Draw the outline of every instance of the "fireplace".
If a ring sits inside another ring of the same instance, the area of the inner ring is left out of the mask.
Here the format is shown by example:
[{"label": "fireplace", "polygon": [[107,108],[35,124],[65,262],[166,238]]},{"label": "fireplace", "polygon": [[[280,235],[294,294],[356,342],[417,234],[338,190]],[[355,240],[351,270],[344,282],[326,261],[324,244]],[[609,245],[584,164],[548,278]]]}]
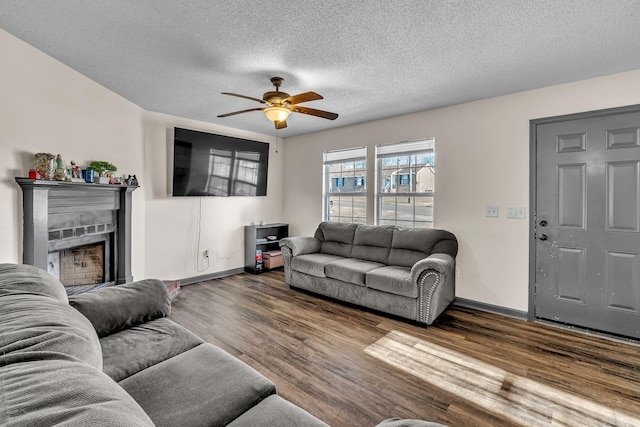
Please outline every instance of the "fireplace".
[{"label": "fireplace", "polygon": [[138,186],[107,185],[38,180],[15,178],[23,191],[23,262],[39,267],[55,275],[67,286],[76,286],[132,282],[133,278],[131,274],[131,205],[132,193]]}]

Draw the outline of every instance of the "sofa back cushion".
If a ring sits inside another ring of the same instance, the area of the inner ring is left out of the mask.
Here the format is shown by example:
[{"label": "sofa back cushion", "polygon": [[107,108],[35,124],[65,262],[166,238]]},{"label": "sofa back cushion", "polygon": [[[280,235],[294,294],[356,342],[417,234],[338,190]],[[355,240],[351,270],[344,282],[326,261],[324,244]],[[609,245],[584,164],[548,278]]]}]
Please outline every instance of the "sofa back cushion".
[{"label": "sofa back cushion", "polygon": [[68,303],[67,295],[63,285],[53,276],[47,272],[34,266],[23,264],[16,264],[4,263],[0,265],[0,296],[9,295],[39,295],[48,297],[61,302]]},{"label": "sofa back cushion", "polygon": [[156,279],[146,279],[140,281],[102,288],[90,293],[79,294],[70,297],[68,303],[90,320],[100,338],[116,332],[156,319],[169,316],[171,311],[171,304],[170,297],[164,283]]},{"label": "sofa back cushion", "polygon": [[393,237],[388,260],[388,264],[400,266],[411,267],[418,261],[434,253],[444,253],[450,255],[455,258],[457,254],[458,246],[456,237],[448,231],[436,229],[398,229],[393,231]]},{"label": "sofa back cushion", "polygon": [[354,235],[357,225],[357,224],[323,222],[319,224],[314,237],[321,242],[321,247],[320,252],[323,253],[345,257],[350,257],[353,245]]},{"label": "sofa back cushion", "polygon": [[66,293],[62,284],[48,273],[30,265],[0,264],[0,366],[33,360],[69,360],[82,361],[102,371],[102,353],[97,334],[88,319],[68,305]]},{"label": "sofa back cushion", "polygon": [[374,226],[358,224],[355,232],[351,257],[366,260],[387,264],[393,236],[393,232],[399,228],[395,226],[389,225]]}]

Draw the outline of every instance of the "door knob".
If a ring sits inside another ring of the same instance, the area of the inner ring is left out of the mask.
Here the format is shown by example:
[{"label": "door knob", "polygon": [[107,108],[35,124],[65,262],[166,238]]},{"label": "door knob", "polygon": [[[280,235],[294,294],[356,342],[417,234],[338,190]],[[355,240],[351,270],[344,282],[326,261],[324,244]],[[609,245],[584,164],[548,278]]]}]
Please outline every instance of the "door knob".
[{"label": "door knob", "polygon": [[541,220],[539,224],[540,226],[544,227],[548,225],[548,222],[545,220]]},{"label": "door knob", "polygon": [[539,238],[540,240],[545,241],[548,239],[548,235],[543,233],[539,236]]}]

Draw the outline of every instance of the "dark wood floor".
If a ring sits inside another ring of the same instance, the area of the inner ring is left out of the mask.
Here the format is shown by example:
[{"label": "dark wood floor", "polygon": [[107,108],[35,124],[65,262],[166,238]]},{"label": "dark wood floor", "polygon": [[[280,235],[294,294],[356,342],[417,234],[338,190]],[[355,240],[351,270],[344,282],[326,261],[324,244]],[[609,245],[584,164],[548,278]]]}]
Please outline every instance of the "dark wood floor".
[{"label": "dark wood floor", "polygon": [[332,426],[373,426],[387,417],[420,418],[455,426],[534,426],[538,425],[613,426],[640,426],[640,346],[474,310],[456,307],[449,308],[432,327],[426,328],[289,289],[282,281],[282,272],[275,271],[258,276],[243,274],[186,286],[173,304],[172,319],[246,362],[274,382],[281,396],[302,407]]}]

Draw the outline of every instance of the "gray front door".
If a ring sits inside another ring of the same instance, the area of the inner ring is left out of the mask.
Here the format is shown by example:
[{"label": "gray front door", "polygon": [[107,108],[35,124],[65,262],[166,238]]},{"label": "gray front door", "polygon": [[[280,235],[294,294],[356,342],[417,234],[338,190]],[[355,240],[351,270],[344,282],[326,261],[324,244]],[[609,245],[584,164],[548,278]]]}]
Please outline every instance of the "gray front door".
[{"label": "gray front door", "polygon": [[637,107],[555,121],[550,119],[533,122],[535,141],[535,274],[534,305],[536,318],[578,326],[640,339],[640,112]]}]

